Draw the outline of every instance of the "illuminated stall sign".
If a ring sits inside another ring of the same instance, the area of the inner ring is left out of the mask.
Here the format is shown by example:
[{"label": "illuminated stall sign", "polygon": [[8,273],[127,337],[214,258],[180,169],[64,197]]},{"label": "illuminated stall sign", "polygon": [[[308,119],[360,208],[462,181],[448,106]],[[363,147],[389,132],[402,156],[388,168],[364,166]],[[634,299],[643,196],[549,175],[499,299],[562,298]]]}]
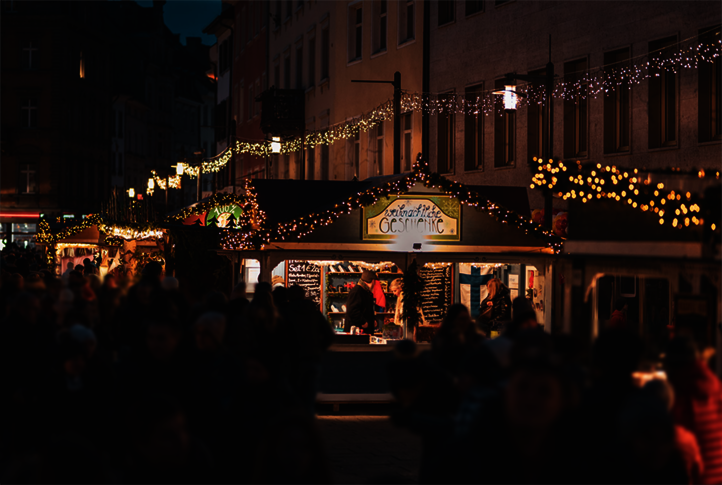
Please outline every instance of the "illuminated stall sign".
[{"label": "illuminated stall sign", "polygon": [[191,215],[183,221],[183,225],[195,225],[206,226],[215,224],[220,228],[240,227],[238,222],[244,210],[239,206],[235,204],[218,205],[205,213],[197,215]]},{"label": "illuminated stall sign", "polygon": [[407,235],[422,236],[425,240],[460,241],[460,207],[459,202],[456,198],[445,196],[401,195],[381,198],[374,204],[364,208],[364,215],[363,240],[390,240]]},{"label": "illuminated stall sign", "polygon": [[238,221],[243,211],[240,206],[233,204],[215,206],[213,209],[209,210],[206,216],[206,225],[210,225],[215,220],[218,227],[224,228],[229,227],[239,227]]}]

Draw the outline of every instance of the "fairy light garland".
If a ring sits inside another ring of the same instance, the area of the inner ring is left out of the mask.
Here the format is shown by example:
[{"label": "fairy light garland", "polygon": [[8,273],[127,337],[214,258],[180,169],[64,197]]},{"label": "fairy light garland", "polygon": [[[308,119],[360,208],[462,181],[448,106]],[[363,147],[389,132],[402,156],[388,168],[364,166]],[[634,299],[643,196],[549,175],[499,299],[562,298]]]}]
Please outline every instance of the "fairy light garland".
[{"label": "fairy light garland", "polygon": [[[722,43],[721,39],[689,45],[684,44],[694,41],[696,37],[680,42],[673,52],[659,52],[637,56],[638,63],[619,66],[593,69],[583,73],[575,81],[556,80],[552,95],[554,98],[575,101],[579,99],[595,98],[620,88],[628,89],[652,77],[659,76],[662,71],[676,72],[682,69],[697,69],[702,62],[712,62],[721,55]],[[503,99],[495,94],[495,88],[470,95],[466,94],[439,93],[402,93],[401,108],[402,112],[422,112],[434,115],[442,114],[487,115],[504,112]],[[280,154],[285,155],[300,151],[304,146],[311,148],[353,138],[360,132],[365,132],[393,118],[393,102],[388,100],[373,110],[358,117],[321,130],[306,133],[303,139],[299,137],[281,143]],[[271,141],[246,141],[236,140],[234,144],[216,156],[202,161],[201,166],[185,166],[184,173],[195,179],[200,173],[214,173],[224,168],[235,154],[248,154],[260,157],[271,156]],[[545,87],[530,83],[519,83],[516,87],[518,107],[547,102]],[[166,179],[158,176],[156,172],[151,171],[157,189],[166,190]],[[181,175],[168,176],[168,186],[177,189],[181,188]]]},{"label": "fairy light garland", "polygon": [[[584,203],[594,200],[607,199],[622,203],[644,212],[654,213],[658,217],[659,225],[668,224],[679,229],[704,225],[700,206],[703,202],[699,196],[688,191],[678,191],[666,189],[663,182],[655,184],[651,182],[649,177],[641,175],[639,169],[627,169],[613,165],[604,166],[600,163],[583,165],[578,160],[573,166],[562,161],[545,160],[534,157],[537,164],[537,172],[532,178],[530,188],[551,190],[553,194],[565,200],[580,200]],[[699,178],[713,178],[718,180],[720,171],[715,169],[696,169],[688,173]],[[712,231],[717,230],[717,221],[709,221],[709,226]],[[670,170],[675,174],[681,174],[681,170]]]},{"label": "fairy light garland", "polygon": [[[322,267],[320,266],[326,267],[340,265],[348,263],[350,265],[359,267],[366,270],[377,271],[381,271],[389,268],[395,265],[397,263],[389,262],[369,263],[361,261],[340,261],[322,260],[324,261],[316,260],[310,260],[306,262],[316,266]],[[328,272],[332,274],[334,272]]]}]

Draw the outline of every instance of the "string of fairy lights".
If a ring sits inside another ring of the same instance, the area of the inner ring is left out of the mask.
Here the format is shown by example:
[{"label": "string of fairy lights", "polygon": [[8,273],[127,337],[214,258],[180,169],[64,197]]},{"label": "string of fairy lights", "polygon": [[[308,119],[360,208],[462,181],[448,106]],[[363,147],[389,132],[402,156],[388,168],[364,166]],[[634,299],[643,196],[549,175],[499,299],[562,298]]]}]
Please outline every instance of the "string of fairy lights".
[{"label": "string of fairy lights", "polygon": [[[574,80],[557,79],[552,96],[558,99],[574,101],[597,97],[618,89],[629,89],[664,71],[678,72],[683,69],[697,69],[700,64],[713,61],[721,56],[722,42],[718,33],[713,41],[700,42],[699,36],[683,40],[674,46],[632,58],[627,62],[622,62],[574,74]],[[197,178],[200,172],[206,174],[218,172],[225,167],[234,155],[247,154],[264,158],[274,153],[286,155],[302,150],[304,146],[310,148],[356,137],[361,132],[365,132],[393,118],[393,102],[388,100],[367,113],[324,129],[308,132],[304,136],[282,141],[279,150],[272,150],[271,141],[250,141],[236,140],[232,145],[216,156],[202,161],[200,166],[184,165],[179,174],[163,178],[152,170],[147,191],[152,194],[153,189],[180,188],[182,175],[186,174],[191,178]],[[433,115],[445,114],[486,115],[503,112],[503,103],[495,88],[470,94],[464,93],[402,93],[401,112],[421,112]],[[533,83],[519,83],[516,87],[518,107],[546,102],[544,87]]]},{"label": "string of fairy lights", "polygon": [[[656,214],[660,225],[669,224],[675,228],[685,228],[705,225],[705,219],[701,217],[703,200],[700,196],[689,191],[676,191],[665,187],[663,182],[653,183],[650,177],[642,174],[639,169],[627,169],[613,165],[591,164],[583,165],[579,160],[572,164],[560,161],[537,159],[533,158],[537,165],[537,171],[532,178],[531,188],[551,190],[553,194],[565,200],[580,200],[584,203],[597,199],[607,199],[616,201],[642,211]],[[716,169],[698,169],[695,174],[699,179],[710,178],[719,179],[720,171]],[[714,231],[718,229],[716,221],[708,221],[710,230]]]}]

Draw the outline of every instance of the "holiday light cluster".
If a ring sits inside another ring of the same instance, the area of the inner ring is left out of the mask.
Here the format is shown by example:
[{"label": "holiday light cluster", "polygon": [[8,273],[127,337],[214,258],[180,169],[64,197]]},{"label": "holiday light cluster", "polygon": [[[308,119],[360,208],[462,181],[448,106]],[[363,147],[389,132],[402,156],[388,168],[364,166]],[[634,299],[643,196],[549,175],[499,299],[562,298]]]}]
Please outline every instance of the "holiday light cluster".
[{"label": "holiday light cluster", "polygon": [[261,249],[270,240],[270,233],[265,229],[266,221],[265,213],[258,206],[256,195],[247,179],[244,180],[243,195],[217,193],[204,201],[185,208],[179,212],[168,217],[168,222],[183,220],[191,216],[205,213],[218,205],[238,205],[242,210],[237,222],[238,226],[224,228],[221,232],[221,248],[226,249]]},{"label": "holiday light cluster", "polygon": [[428,188],[438,189],[458,199],[460,203],[487,212],[489,216],[504,224],[510,224],[525,232],[539,238],[555,252],[560,252],[563,239],[557,236],[531,220],[480,197],[477,193],[470,190],[461,184],[447,179],[439,174],[430,172],[427,162],[420,160],[415,163],[411,173],[399,179],[389,182],[381,187],[374,187],[350,197],[347,201],[340,204],[336,204],[333,209],[299,218],[284,224],[279,224],[274,238],[280,240],[299,239],[309,234],[319,227],[329,225],[345,214],[350,214],[353,210],[372,205],[380,198],[407,192],[412,186],[418,182],[422,183]]},{"label": "holiday light cluster", "polygon": [[[665,189],[663,182],[653,184],[648,176],[641,175],[639,169],[626,169],[612,165],[604,166],[600,164],[583,166],[578,160],[574,165],[569,165],[562,161],[544,160],[535,158],[538,170],[532,178],[530,187],[551,190],[553,194],[565,200],[580,200],[584,203],[596,199],[608,199],[623,203],[639,210],[656,214],[660,225],[667,223],[677,228],[703,225],[705,221],[701,216],[700,201],[698,196],[688,191],[681,192]],[[719,178],[719,170],[700,170],[695,171],[698,178],[713,177]],[[709,220],[712,231],[717,230],[717,223]],[[679,174],[679,169],[671,171]]]},{"label": "holiday light cluster", "polygon": [[366,270],[375,271],[382,271],[390,268],[397,263],[389,262],[369,263],[361,261],[329,261],[325,260],[323,261],[307,261],[307,263],[321,267],[322,266],[326,267],[339,265],[348,263],[353,266],[359,267]]}]

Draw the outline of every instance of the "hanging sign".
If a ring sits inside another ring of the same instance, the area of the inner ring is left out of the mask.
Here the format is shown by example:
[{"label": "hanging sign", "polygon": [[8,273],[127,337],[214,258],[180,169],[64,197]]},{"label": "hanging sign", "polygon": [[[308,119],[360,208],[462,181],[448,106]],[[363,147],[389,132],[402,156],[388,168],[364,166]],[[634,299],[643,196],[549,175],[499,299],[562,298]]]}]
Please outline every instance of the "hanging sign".
[{"label": "hanging sign", "polygon": [[364,208],[364,215],[363,240],[389,240],[409,235],[422,236],[425,240],[460,241],[460,207],[458,199],[446,196],[399,195],[381,198],[374,204]]},{"label": "hanging sign", "polygon": [[213,208],[207,212],[205,219],[206,225],[211,225],[215,222],[216,225],[221,228],[232,227],[239,227],[238,221],[243,211],[240,206],[233,204],[229,204],[225,205],[220,205]]}]

